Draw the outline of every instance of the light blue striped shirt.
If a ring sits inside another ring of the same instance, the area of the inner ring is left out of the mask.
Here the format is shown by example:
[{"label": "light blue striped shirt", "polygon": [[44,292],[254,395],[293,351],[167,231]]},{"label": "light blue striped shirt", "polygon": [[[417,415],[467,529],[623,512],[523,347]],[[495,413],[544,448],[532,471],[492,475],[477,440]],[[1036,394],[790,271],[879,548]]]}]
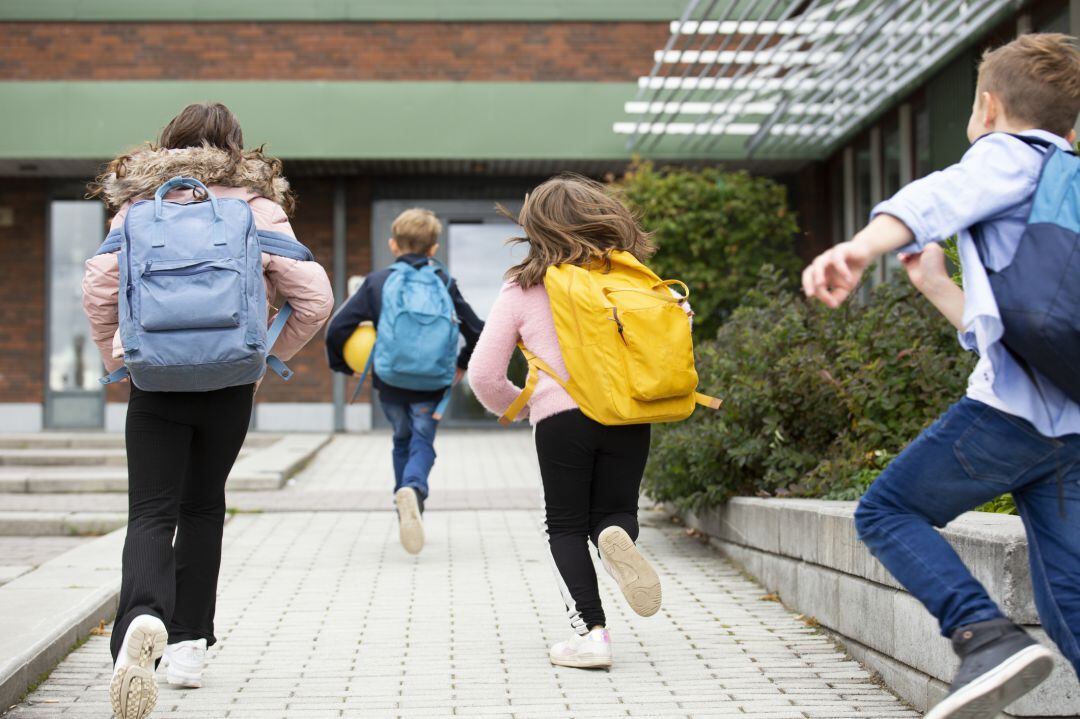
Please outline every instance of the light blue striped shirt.
[{"label": "light blue striped shirt", "polygon": [[[959,163],[915,181],[872,210],[871,217],[886,213],[904,222],[915,236],[915,242],[900,251],[917,252],[927,245],[957,235],[966,297],[960,341],[965,349],[978,351],[979,360],[969,380],[967,396],[1030,422],[1046,437],[1080,433],[1080,406],[1039,373],[1029,374],[1000,343],[1003,332],[999,311],[970,229],[978,225],[986,261],[991,270],[999,271],[1012,261],[1026,226],[1043,161],[1043,151],[1005,133],[992,133],[973,143]],[[1073,149],[1064,138],[1039,129],[1021,133],[1048,140],[1065,150]]]}]

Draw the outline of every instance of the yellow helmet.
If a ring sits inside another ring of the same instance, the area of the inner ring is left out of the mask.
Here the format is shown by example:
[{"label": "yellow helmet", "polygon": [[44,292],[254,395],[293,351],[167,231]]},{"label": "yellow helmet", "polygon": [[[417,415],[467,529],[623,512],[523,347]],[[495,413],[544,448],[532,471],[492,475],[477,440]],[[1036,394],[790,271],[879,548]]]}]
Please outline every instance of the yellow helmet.
[{"label": "yellow helmet", "polygon": [[365,322],[360,324],[343,345],[343,354],[346,364],[356,373],[362,373],[366,367],[376,339],[376,331],[374,325],[370,322]]}]

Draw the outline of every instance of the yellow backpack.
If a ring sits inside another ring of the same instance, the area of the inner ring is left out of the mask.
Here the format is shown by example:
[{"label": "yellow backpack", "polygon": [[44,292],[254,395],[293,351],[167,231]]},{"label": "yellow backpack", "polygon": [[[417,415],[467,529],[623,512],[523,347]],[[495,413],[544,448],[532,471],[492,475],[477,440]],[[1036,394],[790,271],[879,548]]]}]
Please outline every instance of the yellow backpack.
[{"label": "yellow backpack", "polygon": [[[699,403],[717,409],[720,401],[697,392],[698,377],[695,367],[690,323],[683,307],[690,291],[680,280],[663,280],[629,253],[617,250],[609,254],[610,264],[599,259],[588,267],[566,264],[552,266],[546,272],[544,284],[550,300],[558,342],[570,377],[566,382],[548,365],[521,345],[530,368],[525,388],[499,420],[506,426],[522,411],[533,393],[540,372],[544,372],[565,388],[587,416],[604,425],[619,425],[679,421],[688,417]],[[672,292],[674,286],[682,290],[682,296]]]}]

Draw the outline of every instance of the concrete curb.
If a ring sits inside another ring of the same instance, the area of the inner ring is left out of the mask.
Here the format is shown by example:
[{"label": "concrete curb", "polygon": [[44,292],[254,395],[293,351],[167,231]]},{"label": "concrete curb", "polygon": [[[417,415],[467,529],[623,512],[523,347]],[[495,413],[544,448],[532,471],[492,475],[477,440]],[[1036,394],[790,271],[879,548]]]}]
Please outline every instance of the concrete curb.
[{"label": "concrete curb", "polygon": [[[796,611],[812,616],[869,668],[877,672],[896,693],[922,712],[942,698],[958,664],[948,641],[939,635],[937,623],[913,597],[905,592],[857,539],[853,522],[854,502],[736,498],[721,508],[700,513],[680,513],[687,526],[708,535],[710,542]],[[1037,623],[1022,525],[1018,517],[968,512],[941,532],[1008,615],[1048,646],[1052,646]],[[1080,682],[1060,654],[1054,674],[1038,689],[1009,707],[1011,717],[1080,717]]]},{"label": "concrete curb", "polygon": [[333,434],[290,434],[283,437],[271,446],[249,454],[237,462],[228,480],[227,488],[234,490],[274,490],[279,489],[308,463],[316,453],[332,440]]},{"label": "concrete curb", "polygon": [[0,707],[4,710],[16,703],[31,686],[46,674],[103,620],[109,620],[115,613],[119,593],[121,557],[125,530],[118,530],[48,561],[36,569],[0,587]]}]

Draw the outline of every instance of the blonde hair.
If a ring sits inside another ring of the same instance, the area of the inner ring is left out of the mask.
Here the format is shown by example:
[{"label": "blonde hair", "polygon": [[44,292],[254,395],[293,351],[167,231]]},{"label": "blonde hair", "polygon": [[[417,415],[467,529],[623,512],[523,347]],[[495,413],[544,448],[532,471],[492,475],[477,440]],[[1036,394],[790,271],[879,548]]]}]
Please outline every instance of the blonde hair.
[{"label": "blonde hair", "polygon": [[979,69],[978,92],[992,92],[1000,99],[1007,115],[1011,118],[1064,137],[1072,130],[1080,112],[1080,53],[1075,44],[1077,39],[1060,33],[1036,33],[1023,35],[1005,45],[984,53]]},{"label": "blonde hair", "polygon": [[547,180],[526,196],[522,209],[516,219],[501,206],[498,211],[517,222],[525,231],[525,237],[511,238],[510,242],[528,243],[528,257],[508,271],[506,277],[525,289],[542,283],[548,267],[559,264],[583,265],[606,257],[613,250],[625,250],[644,262],[656,251],[650,240],[651,235],[642,229],[634,215],[620,199],[613,188],[578,175],[564,174]]},{"label": "blonde hair", "polygon": [[394,221],[391,228],[392,236],[401,250],[407,253],[426,253],[435,245],[442,230],[442,224],[431,210],[420,208],[410,208],[401,213]]}]

